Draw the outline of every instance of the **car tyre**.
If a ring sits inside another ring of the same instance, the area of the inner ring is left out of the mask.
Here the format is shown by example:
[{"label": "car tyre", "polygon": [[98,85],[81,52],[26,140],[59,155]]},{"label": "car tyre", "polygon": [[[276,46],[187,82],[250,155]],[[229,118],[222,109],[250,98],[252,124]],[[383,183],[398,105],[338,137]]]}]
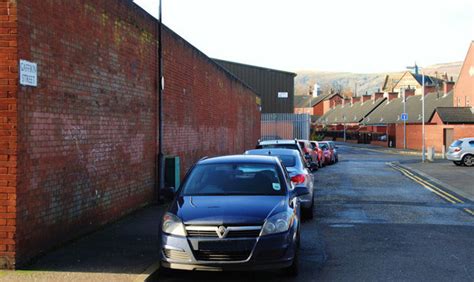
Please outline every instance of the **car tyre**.
[{"label": "car tyre", "polygon": [[462,162],[464,165],[469,167],[474,165],[474,156],[472,155],[465,155],[462,160]]},{"label": "car tyre", "polygon": [[462,164],[462,162],[460,161],[453,161],[453,163],[457,166],[461,166]]}]

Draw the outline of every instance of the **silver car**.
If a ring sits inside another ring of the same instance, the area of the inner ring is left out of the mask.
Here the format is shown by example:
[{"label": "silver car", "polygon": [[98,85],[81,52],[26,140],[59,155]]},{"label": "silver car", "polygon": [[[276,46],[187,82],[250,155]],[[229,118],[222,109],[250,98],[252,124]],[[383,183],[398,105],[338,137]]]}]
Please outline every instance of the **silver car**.
[{"label": "silver car", "polygon": [[453,161],[454,164],[458,166],[462,165],[469,166],[474,166],[474,138],[462,138],[464,139],[459,139],[453,142],[450,146],[446,154],[446,159]]},{"label": "silver car", "polygon": [[278,157],[282,162],[288,172],[292,182],[295,184],[295,187],[305,187],[309,190],[309,194],[299,197],[302,209],[302,213],[305,218],[313,218],[314,196],[313,189],[314,191],[314,176],[311,172],[307,164],[297,150],[289,149],[269,148],[265,149],[246,150],[245,154],[250,155],[269,155]]}]

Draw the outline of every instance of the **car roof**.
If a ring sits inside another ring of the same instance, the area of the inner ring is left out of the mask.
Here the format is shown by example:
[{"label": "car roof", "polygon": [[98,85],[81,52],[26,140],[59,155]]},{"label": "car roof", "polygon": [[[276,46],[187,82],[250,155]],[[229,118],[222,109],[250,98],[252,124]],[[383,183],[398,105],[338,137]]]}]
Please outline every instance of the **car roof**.
[{"label": "car roof", "polygon": [[261,141],[260,140],[259,145],[263,145],[278,144],[296,144],[295,141],[295,140],[288,139],[284,139],[282,140],[271,140]]},{"label": "car roof", "polygon": [[270,155],[292,155],[297,157],[301,155],[300,154],[297,150],[291,149],[287,149],[281,148],[283,149],[277,148],[265,148],[261,149],[257,149],[249,150],[245,153],[251,154],[266,155],[272,156]]},{"label": "car roof", "polygon": [[474,140],[474,137],[469,137],[465,138],[461,138],[457,140],[464,141],[470,141]]},{"label": "car roof", "polygon": [[204,159],[200,160],[197,164],[222,164],[243,163],[267,164],[278,164],[278,158],[273,156],[251,155],[227,155],[225,156],[221,156]]}]

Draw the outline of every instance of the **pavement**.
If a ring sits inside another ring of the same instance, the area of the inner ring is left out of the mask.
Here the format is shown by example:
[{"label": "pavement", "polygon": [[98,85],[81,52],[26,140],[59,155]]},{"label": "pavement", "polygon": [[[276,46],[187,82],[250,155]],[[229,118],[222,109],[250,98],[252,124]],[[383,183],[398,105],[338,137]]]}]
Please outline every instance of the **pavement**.
[{"label": "pavement", "polygon": [[143,281],[157,268],[159,236],[159,223],[166,206],[162,205],[150,205],[135,212],[118,221],[108,225],[93,233],[72,242],[66,244],[40,257],[29,265],[15,271],[0,271],[0,281],[136,281]]},{"label": "pavement", "polygon": [[[437,155],[438,158],[436,158],[431,162],[426,161],[423,163],[420,159],[400,160],[397,164],[406,169],[417,174],[428,181],[465,199],[474,203],[474,184],[473,179],[474,171],[474,167],[456,166],[450,161],[442,158],[442,155]],[[389,148],[365,144],[339,143],[340,145],[363,149],[369,151],[411,156],[422,156],[420,151]]]}]

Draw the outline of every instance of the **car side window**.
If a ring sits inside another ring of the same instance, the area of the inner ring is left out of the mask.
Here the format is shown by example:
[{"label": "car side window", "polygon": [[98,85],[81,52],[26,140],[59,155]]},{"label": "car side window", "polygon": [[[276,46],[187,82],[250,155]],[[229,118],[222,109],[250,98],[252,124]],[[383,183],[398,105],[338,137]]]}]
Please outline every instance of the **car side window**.
[{"label": "car side window", "polygon": [[474,149],[474,141],[469,141],[470,148],[471,147],[473,147]]},{"label": "car side window", "polygon": [[280,159],[280,164],[283,169],[286,182],[288,189],[289,190],[293,189],[292,188],[291,183],[291,179],[288,172],[286,168],[281,161]]}]

